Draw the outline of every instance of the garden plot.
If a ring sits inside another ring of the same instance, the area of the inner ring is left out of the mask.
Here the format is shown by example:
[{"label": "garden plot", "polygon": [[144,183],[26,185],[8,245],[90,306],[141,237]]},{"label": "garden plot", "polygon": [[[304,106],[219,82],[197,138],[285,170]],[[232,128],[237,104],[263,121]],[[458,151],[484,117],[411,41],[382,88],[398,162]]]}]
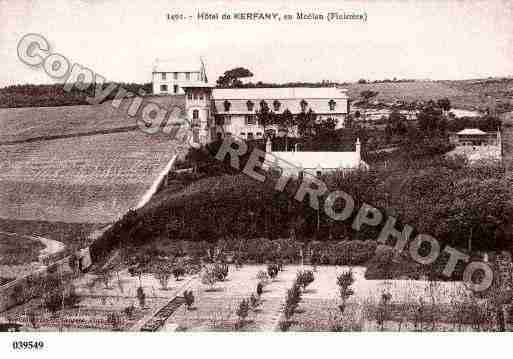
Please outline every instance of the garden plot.
[{"label": "garden plot", "polygon": [[[361,267],[331,266],[319,266],[314,274],[315,279],[302,294],[302,298],[297,309],[292,317],[290,331],[330,331],[337,324],[343,323],[344,330],[452,330],[457,316],[457,303],[464,300],[468,292],[462,282],[436,282],[409,280],[368,280],[364,278],[365,268]],[[337,284],[337,276],[351,268],[355,280],[351,287],[354,293],[348,300],[342,316],[338,307],[342,302]],[[388,313],[382,326],[378,321],[376,313],[379,308],[383,293],[389,293],[391,297],[387,307]],[[294,272],[294,266],[287,266],[289,271]],[[312,269],[308,265],[304,269]],[[302,267],[296,266],[296,270]]]},{"label": "garden plot", "polygon": [[[247,265],[237,270],[231,265],[228,277],[225,281],[217,283],[212,287],[199,283],[196,287],[192,288],[195,300],[191,310],[186,310],[185,306],[177,310],[168,320],[165,326],[175,326],[188,331],[231,331],[235,330],[238,318],[236,312],[241,301],[248,298],[251,294],[256,292],[256,287],[259,281],[256,273],[267,270],[265,265]],[[261,297],[261,303],[256,309],[250,311],[241,330],[245,331],[270,330],[277,324],[281,310],[281,306],[285,293],[295,277],[295,272],[285,268],[284,272],[280,272],[277,279],[268,283],[265,287]]]}]

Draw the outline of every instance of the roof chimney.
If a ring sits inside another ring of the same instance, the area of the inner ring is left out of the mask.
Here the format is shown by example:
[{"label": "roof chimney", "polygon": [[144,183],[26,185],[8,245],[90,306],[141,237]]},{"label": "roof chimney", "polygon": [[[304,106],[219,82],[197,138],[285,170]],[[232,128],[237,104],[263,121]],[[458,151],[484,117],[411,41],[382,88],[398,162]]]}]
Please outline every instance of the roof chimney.
[{"label": "roof chimney", "polygon": [[272,151],[272,143],[270,139],[270,137],[268,137],[266,143],[266,151],[267,153],[271,153]]},{"label": "roof chimney", "polygon": [[360,165],[361,159],[361,143],[359,139],[360,138],[357,138],[356,143],[356,149],[355,151],[357,155],[358,166]]}]

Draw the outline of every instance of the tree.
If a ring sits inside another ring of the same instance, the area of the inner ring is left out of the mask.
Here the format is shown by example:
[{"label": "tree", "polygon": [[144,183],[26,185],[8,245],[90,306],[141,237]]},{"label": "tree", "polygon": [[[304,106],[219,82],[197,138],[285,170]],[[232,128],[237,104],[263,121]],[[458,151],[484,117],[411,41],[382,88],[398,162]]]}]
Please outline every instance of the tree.
[{"label": "tree", "polygon": [[354,278],[353,274],[351,270],[348,271],[344,272],[337,277],[337,284],[339,288],[339,293],[342,303],[339,307],[340,313],[344,313],[347,301],[354,293],[350,286],[354,283]]},{"label": "tree", "polygon": [[223,88],[233,88],[242,86],[242,81],[239,79],[245,78],[252,77],[253,73],[247,69],[242,67],[238,67],[227,71],[225,71],[223,75],[218,78],[217,82],[217,86]]},{"label": "tree", "polygon": [[393,110],[388,117],[387,122],[386,130],[385,130],[389,136],[402,135],[403,135],[407,132],[407,128],[405,124],[406,118],[406,117],[396,110]]},{"label": "tree", "polygon": [[285,132],[285,150],[288,151],[288,137],[291,129],[292,129],[296,126],[296,122],[294,116],[290,111],[288,108],[284,110],[282,114],[278,116],[278,122],[279,130]]},{"label": "tree", "polygon": [[167,290],[169,281],[170,278],[172,273],[172,268],[171,270],[170,266],[165,263],[159,264],[156,270],[156,273],[154,274],[156,278],[159,282],[163,290]]},{"label": "tree", "polygon": [[296,281],[299,285],[299,286],[303,288],[303,291],[306,290],[306,287],[311,284],[314,280],[315,278],[313,272],[309,270],[304,270],[306,271],[301,271],[297,273]]},{"label": "tree", "polygon": [[248,316],[250,307],[247,299],[243,299],[239,304],[236,314],[239,318],[238,323],[238,328],[241,328],[244,324],[246,317]]},{"label": "tree", "polygon": [[442,111],[433,101],[429,101],[427,105],[420,111],[417,118],[420,130],[426,132],[433,132],[437,131],[444,132],[446,128],[447,123],[442,116]]},{"label": "tree", "polygon": [[275,113],[271,112],[267,103],[265,100],[261,100],[259,104],[259,108],[256,113],[257,119],[259,124],[263,127],[264,133],[266,133],[266,130],[268,126],[273,124],[274,114]]},{"label": "tree", "polygon": [[380,330],[383,332],[386,321],[390,319],[390,311],[389,304],[391,300],[392,296],[389,292],[383,292],[376,312],[376,321],[379,326],[380,326]]},{"label": "tree", "polygon": [[144,290],[141,286],[137,288],[137,292],[136,295],[139,302],[140,307],[143,308],[145,307],[146,301],[146,296],[144,292]]},{"label": "tree", "polygon": [[312,109],[309,109],[308,112],[303,112],[305,111],[300,112],[297,116],[298,130],[300,136],[305,136],[309,135],[311,136],[315,127],[317,115],[315,113]]},{"label": "tree", "polygon": [[380,92],[369,90],[365,90],[360,92],[360,95],[365,102],[368,103],[370,99],[376,97],[379,93]]},{"label": "tree", "polygon": [[202,284],[209,286],[209,289],[213,289],[213,287],[217,281],[218,277],[213,268],[214,267],[208,267],[206,268],[205,268],[201,276],[201,280]]},{"label": "tree", "polygon": [[444,113],[445,114],[450,111],[451,107],[451,103],[449,99],[447,98],[441,98],[443,99],[439,99],[437,102],[438,107],[441,108]]}]

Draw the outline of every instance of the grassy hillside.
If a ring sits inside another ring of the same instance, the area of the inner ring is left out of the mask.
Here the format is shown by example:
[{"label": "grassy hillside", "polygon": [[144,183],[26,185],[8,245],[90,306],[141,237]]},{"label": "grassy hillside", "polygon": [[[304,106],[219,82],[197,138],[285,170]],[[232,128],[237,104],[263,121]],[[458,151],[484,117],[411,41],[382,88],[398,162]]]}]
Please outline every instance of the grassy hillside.
[{"label": "grassy hillside", "polygon": [[377,99],[388,102],[396,100],[415,101],[423,101],[434,100],[446,97],[450,99],[453,108],[458,108],[471,110],[476,109],[483,109],[487,107],[489,103],[487,96],[500,100],[498,103],[510,103],[513,98],[513,79],[505,80],[495,79],[493,80],[473,80],[451,81],[428,81],[375,83],[361,84],[349,84],[344,86],[348,91],[350,98],[355,99],[359,98],[361,92],[367,90],[378,91]]}]

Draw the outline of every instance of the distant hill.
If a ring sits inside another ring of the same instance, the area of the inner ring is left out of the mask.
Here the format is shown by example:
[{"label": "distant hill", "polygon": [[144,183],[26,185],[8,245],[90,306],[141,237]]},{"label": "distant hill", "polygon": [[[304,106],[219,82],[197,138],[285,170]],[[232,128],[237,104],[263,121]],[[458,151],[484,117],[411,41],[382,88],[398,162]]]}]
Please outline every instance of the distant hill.
[{"label": "distant hill", "polygon": [[348,90],[349,97],[355,100],[359,98],[361,92],[366,90],[379,91],[375,99],[385,102],[392,102],[395,100],[401,100],[409,102],[416,101],[424,101],[435,100],[446,97],[450,100],[453,108],[457,108],[471,110],[484,110],[490,106],[495,106],[499,112],[504,112],[509,110],[513,110],[513,79],[485,79],[481,80],[436,81],[392,82],[368,83],[364,84],[354,83],[342,85]]},{"label": "distant hill", "polygon": [[[82,91],[75,88],[68,92],[64,91],[63,84],[48,84],[38,85],[27,84],[23,85],[16,85],[0,88],[0,108],[29,107],[43,107],[62,106],[85,105],[90,105],[86,100],[86,96],[91,96],[94,86],[90,86],[86,91]],[[147,94],[152,94],[152,89],[151,83],[140,84],[132,83],[115,83],[128,92],[136,94],[142,91]],[[105,100],[112,100],[117,92],[117,87]],[[105,89],[110,83],[104,85]]]}]

